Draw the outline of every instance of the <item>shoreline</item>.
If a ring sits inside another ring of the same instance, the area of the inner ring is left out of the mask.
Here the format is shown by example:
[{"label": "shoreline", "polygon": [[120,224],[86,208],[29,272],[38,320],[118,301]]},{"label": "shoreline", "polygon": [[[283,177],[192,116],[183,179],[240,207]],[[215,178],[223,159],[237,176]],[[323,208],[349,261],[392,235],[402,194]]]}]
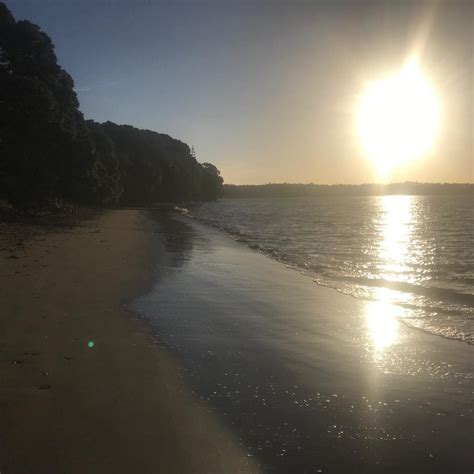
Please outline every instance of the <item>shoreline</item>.
[{"label": "shoreline", "polygon": [[[108,211],[75,227],[36,233],[16,249],[17,235],[8,223],[2,223],[1,286],[0,376],[2,380],[0,391],[0,471],[6,474],[33,472],[39,474],[54,473],[181,472],[258,472],[258,468],[240,447],[238,440],[210,413],[206,404],[196,400],[182,374],[182,369],[171,353],[156,344],[147,324],[130,314],[127,303],[150,287],[160,250],[152,223],[138,210]],[[17,258],[9,258],[13,248]]]},{"label": "shoreline", "polygon": [[[2,324],[0,335],[0,423],[0,472],[8,474],[159,472],[231,473],[278,472],[398,472],[416,467],[418,472],[468,472],[473,460],[468,447],[472,431],[472,347],[420,331],[389,319],[381,326],[371,317],[387,309],[316,284],[304,274],[234,240],[226,234],[188,218],[167,213],[128,209],[108,211],[73,227],[38,232],[18,247],[9,224],[2,224],[1,278]],[[13,248],[19,258],[9,258]]]},{"label": "shoreline", "polygon": [[397,472],[416,468],[418,472],[468,472],[474,462],[470,450],[473,422],[471,399],[473,347],[411,328],[394,318],[390,306],[361,300],[315,284],[305,275],[235,241],[225,233],[181,216],[161,220],[159,225],[167,256],[158,262],[158,278],[152,291],[136,301],[132,308],[146,318],[167,348],[180,358],[199,394],[242,440],[247,449],[271,472],[311,472],[312,468],[333,472]]},{"label": "shoreline", "polygon": [[[365,276],[359,281],[355,278],[351,282],[331,276],[323,275],[299,262],[293,257],[276,248],[275,243],[263,238],[261,242],[253,234],[242,235],[235,224],[228,227],[221,222],[204,217],[198,213],[193,214],[193,206],[189,210],[185,208],[178,211],[181,216],[188,218],[200,225],[208,226],[221,232],[228,236],[234,241],[287,267],[311,279],[318,287],[332,289],[342,295],[349,296],[357,300],[369,302],[383,301],[387,299],[384,294],[380,297],[379,292],[396,292],[400,294],[397,298],[392,296],[390,304],[399,309],[399,321],[408,327],[428,334],[474,346],[474,337],[470,331],[465,332],[458,319],[454,325],[451,319],[454,311],[455,316],[459,318],[459,309],[446,308],[446,304],[469,305],[473,309],[474,299],[474,294],[448,288],[423,286],[419,284],[407,284],[401,281],[384,279],[380,277],[375,277],[368,283],[369,278]],[[446,327],[440,324],[438,320],[433,324],[427,324],[425,317],[426,313],[441,314],[451,323]],[[409,301],[416,298],[441,298],[439,306],[431,305],[429,301],[418,303]],[[443,300],[449,293],[449,298],[455,297],[457,301]],[[232,201],[238,198],[228,199]]]}]

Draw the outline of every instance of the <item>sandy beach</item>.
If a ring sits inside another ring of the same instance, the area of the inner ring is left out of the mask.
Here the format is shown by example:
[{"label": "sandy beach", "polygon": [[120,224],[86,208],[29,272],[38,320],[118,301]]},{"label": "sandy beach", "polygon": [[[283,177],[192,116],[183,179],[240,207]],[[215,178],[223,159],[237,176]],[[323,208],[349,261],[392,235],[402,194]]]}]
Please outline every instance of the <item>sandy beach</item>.
[{"label": "sandy beach", "polygon": [[109,473],[366,472],[469,473],[473,467],[472,363],[474,346],[433,336],[400,323],[391,313],[390,307],[359,300],[315,284],[312,279],[233,240],[224,233],[175,214],[130,210],[108,211],[73,226],[49,228],[2,223],[0,395],[0,469],[2,473]]},{"label": "sandy beach", "polygon": [[146,291],[160,252],[152,224],[140,210],[107,211],[74,227],[45,228],[32,225],[1,224],[0,299],[1,303],[0,356],[0,470],[3,474],[56,473],[256,472],[256,467],[239,445],[237,438],[222,426],[203,403],[198,401],[181,375],[180,366],[170,354],[156,343],[146,325],[132,318],[124,306],[128,300]]},{"label": "sandy beach", "polygon": [[0,0],[0,474],[474,474],[474,56],[473,52],[474,0],[420,1],[288,0],[86,1]]}]

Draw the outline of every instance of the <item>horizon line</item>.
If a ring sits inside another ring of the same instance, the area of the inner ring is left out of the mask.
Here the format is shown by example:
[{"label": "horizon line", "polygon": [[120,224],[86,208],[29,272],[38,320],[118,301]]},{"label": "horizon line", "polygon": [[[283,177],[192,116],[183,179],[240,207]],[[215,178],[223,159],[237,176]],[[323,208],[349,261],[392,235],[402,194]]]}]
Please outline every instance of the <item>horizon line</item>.
[{"label": "horizon line", "polygon": [[455,185],[474,186],[474,182],[430,182],[408,181],[402,182],[380,183],[375,182],[365,183],[316,183],[310,182],[306,183],[296,182],[272,182],[255,184],[246,184],[228,183],[224,183],[224,186],[260,186],[283,185],[306,186],[383,186],[406,185]]}]

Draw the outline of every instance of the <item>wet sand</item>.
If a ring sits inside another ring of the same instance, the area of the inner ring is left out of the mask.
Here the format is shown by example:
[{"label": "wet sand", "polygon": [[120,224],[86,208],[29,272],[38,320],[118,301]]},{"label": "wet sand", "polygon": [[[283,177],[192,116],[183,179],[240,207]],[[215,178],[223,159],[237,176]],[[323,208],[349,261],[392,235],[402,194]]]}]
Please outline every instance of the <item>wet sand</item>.
[{"label": "wet sand", "polygon": [[164,344],[180,359],[201,399],[207,402],[224,425],[234,432],[248,452],[268,472],[350,472],[471,473],[474,466],[473,450],[474,420],[472,411],[474,346],[427,334],[399,322],[391,305],[364,301],[318,286],[308,277],[236,242],[221,232],[186,218],[157,216],[158,230],[165,248],[157,267],[156,284],[149,293],[132,304],[133,309],[147,319]]},{"label": "wet sand", "polygon": [[140,210],[108,211],[76,227],[51,230],[26,225],[1,224],[0,257],[0,469],[2,474],[111,473],[257,472],[255,464],[240,447],[238,440],[209,410],[206,404],[197,400],[182,374],[181,368],[174,358],[155,341],[146,324],[133,318],[123,305],[131,298],[145,292],[161,252],[152,224]]}]

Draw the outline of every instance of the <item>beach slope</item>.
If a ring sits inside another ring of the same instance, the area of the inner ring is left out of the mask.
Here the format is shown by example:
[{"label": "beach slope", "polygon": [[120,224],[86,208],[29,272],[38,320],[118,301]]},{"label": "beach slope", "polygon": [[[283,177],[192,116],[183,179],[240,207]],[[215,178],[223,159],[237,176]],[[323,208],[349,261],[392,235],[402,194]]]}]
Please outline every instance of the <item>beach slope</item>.
[{"label": "beach slope", "polygon": [[256,472],[256,468],[242,451],[237,440],[216,421],[205,406],[196,401],[180,375],[180,367],[167,352],[154,342],[145,324],[131,318],[124,305],[127,300],[145,291],[152,275],[152,268],[160,257],[153,224],[138,210],[109,211],[74,228],[39,229],[34,227],[1,224],[0,305],[0,470],[3,474],[54,473]]}]

